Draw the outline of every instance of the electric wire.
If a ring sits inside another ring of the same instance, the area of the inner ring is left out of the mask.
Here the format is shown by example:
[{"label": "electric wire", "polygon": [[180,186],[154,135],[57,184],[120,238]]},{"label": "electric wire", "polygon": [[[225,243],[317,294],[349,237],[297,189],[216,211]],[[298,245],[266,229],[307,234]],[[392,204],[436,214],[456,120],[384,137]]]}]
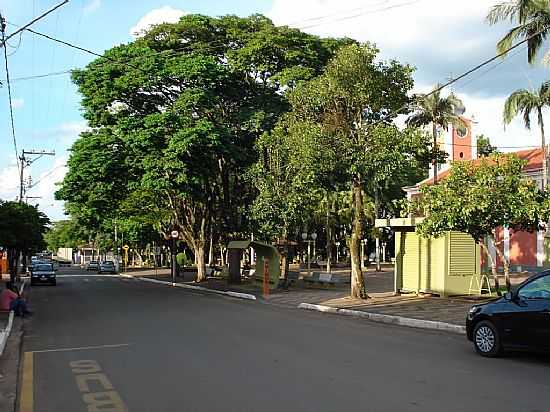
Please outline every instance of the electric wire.
[{"label": "electric wire", "polygon": [[[12,94],[11,89],[11,84],[9,70],[7,48],[3,46],[4,52],[4,57],[6,76],[6,81],[8,92],[8,97],[10,113],[11,129],[16,160],[17,165],[19,174],[21,172],[21,168],[19,164],[18,157],[18,151],[16,135],[15,130],[15,126],[13,110]],[[5,44],[5,32],[3,22],[0,22],[0,25],[2,25],[2,44]]]}]

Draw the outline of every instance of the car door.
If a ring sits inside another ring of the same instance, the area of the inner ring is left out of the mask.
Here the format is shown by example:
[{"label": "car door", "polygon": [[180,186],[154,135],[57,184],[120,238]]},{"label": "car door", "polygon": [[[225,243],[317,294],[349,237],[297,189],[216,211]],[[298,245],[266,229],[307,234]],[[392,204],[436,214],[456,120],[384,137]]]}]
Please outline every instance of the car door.
[{"label": "car door", "polygon": [[522,323],[520,330],[524,333],[524,337],[528,345],[535,348],[550,349],[550,274],[537,278],[521,287],[517,293],[517,303],[520,308],[521,315],[518,320]]}]

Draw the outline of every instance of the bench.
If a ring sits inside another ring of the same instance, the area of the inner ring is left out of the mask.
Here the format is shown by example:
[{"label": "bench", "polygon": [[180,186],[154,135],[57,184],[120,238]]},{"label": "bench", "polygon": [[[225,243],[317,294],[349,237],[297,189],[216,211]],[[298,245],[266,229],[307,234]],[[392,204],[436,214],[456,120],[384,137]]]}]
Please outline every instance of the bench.
[{"label": "bench", "polygon": [[348,283],[348,276],[334,275],[332,273],[324,272],[313,272],[312,276],[304,277],[303,279],[306,285],[311,286],[311,285],[330,286],[335,286],[335,285]]}]

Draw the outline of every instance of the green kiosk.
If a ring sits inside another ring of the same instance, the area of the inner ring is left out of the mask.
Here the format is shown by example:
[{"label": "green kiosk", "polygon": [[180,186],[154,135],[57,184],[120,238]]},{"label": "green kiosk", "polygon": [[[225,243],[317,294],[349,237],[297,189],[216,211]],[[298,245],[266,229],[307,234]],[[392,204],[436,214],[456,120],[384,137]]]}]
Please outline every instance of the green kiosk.
[{"label": "green kiosk", "polygon": [[392,229],[395,233],[395,254],[394,289],[395,293],[404,292],[430,293],[442,296],[465,295],[470,294],[474,280],[478,282],[481,275],[480,254],[480,248],[469,234],[457,232],[446,232],[443,236],[433,239],[424,238],[415,232],[416,225],[424,218],[396,218],[394,219],[377,219],[374,225],[378,228],[386,227]]},{"label": "green kiosk", "polygon": [[228,254],[229,274],[228,279],[229,283],[241,283],[240,263],[243,251],[249,248],[253,248],[256,253],[256,260],[255,273],[253,278],[255,282],[263,282],[265,260],[268,259],[269,275],[269,286],[271,290],[277,288],[280,276],[280,255],[277,249],[273,246],[262,242],[261,241],[231,241],[228,245]]}]

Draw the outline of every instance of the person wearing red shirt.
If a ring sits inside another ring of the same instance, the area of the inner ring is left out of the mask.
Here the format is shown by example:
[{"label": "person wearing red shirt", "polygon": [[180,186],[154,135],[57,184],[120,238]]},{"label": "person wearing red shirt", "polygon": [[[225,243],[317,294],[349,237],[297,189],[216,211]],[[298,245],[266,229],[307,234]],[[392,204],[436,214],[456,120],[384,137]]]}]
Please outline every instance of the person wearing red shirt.
[{"label": "person wearing red shirt", "polygon": [[18,293],[14,292],[11,282],[7,282],[4,289],[0,294],[0,309],[5,310],[13,310],[16,316],[23,316],[32,313],[28,310],[26,302]]}]

